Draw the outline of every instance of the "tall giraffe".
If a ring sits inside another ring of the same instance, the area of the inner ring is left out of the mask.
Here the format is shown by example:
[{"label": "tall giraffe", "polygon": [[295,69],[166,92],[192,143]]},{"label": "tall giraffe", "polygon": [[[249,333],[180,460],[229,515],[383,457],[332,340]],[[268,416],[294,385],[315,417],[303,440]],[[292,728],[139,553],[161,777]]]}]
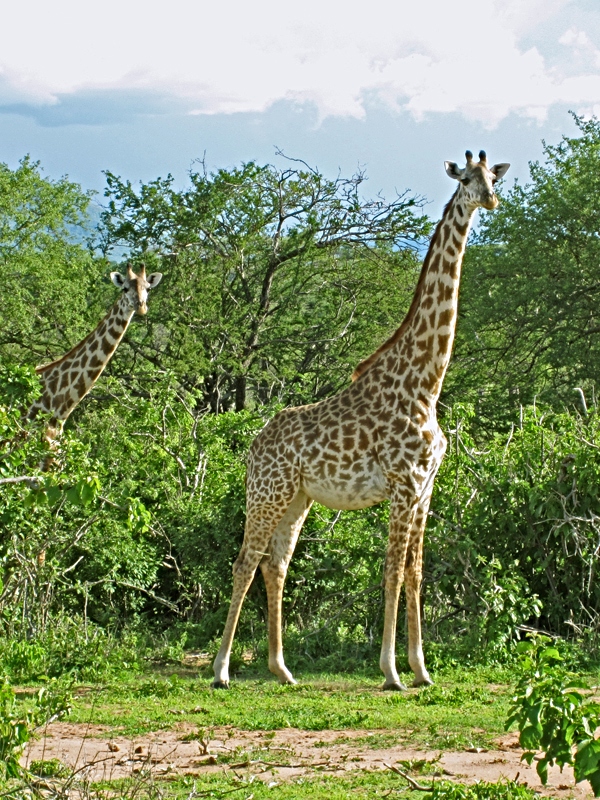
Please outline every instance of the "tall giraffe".
[{"label": "tall giraffe", "polygon": [[35,368],[42,382],[42,396],[31,405],[26,414],[26,419],[33,419],[41,412],[51,414],[45,436],[51,447],[55,447],[64,423],[74,409],[91,389],[108,363],[122,339],[134,314],[147,314],[147,299],[149,290],[158,285],[162,277],[162,273],[154,273],[146,277],[144,264],[138,276],[128,264],[127,278],[116,272],[110,273],[111,281],[123,291],[108,313],[91,333],[60,358],[48,364]]},{"label": "tall giraffe", "polygon": [[436,407],[452,348],[456,322],[461,265],[471,221],[477,208],[494,209],[498,203],[493,184],[506,173],[509,163],[488,167],[485,151],[480,151],[478,163],[467,150],[465,168],[445,161],[446,173],[459,184],[434,232],[408,313],[398,330],[375,352],[356,368],[351,385],[335,396],[313,405],[286,409],[275,416],[258,435],[250,448],[247,471],[247,512],[244,542],[233,568],[233,594],[220,649],[214,663],[214,688],[228,688],[230,651],[242,604],[259,564],[266,584],[268,608],[269,668],[283,684],[296,682],[284,663],[281,632],[283,584],[297,539],[313,500],[334,509],[360,509],[390,499],[389,538],[384,568],[385,615],[380,665],[385,677],[383,689],[404,690],[396,669],[395,648],[398,601],[403,580],[406,584],[409,659],[415,686],[432,683],[423,660],[419,600],[422,571],[423,535],[435,476],[446,450],[446,439],[436,419]]}]

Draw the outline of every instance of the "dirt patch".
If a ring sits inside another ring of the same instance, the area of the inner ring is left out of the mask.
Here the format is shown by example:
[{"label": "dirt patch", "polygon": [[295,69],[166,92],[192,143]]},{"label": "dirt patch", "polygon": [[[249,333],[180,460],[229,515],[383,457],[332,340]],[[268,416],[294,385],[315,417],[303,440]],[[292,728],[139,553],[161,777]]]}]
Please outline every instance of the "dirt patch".
[{"label": "dirt patch", "polygon": [[[590,798],[594,796],[587,783],[575,785],[572,770],[550,769],[548,785],[544,790],[534,769],[521,762],[516,733],[500,737],[494,750],[446,751],[419,750],[403,746],[401,736],[389,731],[358,730],[313,732],[288,729],[273,732],[243,731],[230,727],[213,728],[204,732],[186,722],[169,731],[160,731],[134,738],[118,737],[102,738],[108,729],[103,726],[54,723],[48,727],[44,736],[30,744],[22,763],[43,759],[57,758],[90,780],[112,780],[150,771],[156,777],[169,774],[188,775],[234,770],[238,774],[254,774],[265,781],[293,779],[320,772],[335,775],[356,771],[386,770],[391,765],[408,772],[427,785],[433,775],[467,783],[479,780],[496,781],[502,778],[513,779],[518,774],[521,781],[551,797]],[[399,784],[404,786],[404,779],[398,776]]]}]

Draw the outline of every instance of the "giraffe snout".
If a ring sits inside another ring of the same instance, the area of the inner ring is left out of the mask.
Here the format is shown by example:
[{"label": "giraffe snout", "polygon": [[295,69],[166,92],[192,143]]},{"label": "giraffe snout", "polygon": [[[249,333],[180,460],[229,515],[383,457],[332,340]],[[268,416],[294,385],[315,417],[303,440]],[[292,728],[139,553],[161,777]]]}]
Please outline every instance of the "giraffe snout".
[{"label": "giraffe snout", "polygon": [[489,210],[492,210],[496,208],[498,204],[498,199],[494,192],[487,191],[482,194],[481,200],[483,207]]}]

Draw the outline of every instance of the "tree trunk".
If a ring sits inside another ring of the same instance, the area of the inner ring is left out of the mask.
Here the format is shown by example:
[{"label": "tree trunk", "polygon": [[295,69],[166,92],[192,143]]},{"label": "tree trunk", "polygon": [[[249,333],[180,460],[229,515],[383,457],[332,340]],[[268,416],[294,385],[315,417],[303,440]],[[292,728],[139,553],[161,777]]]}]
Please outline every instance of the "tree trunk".
[{"label": "tree trunk", "polygon": [[244,410],[246,401],[246,396],[247,380],[246,375],[242,375],[235,378],[235,408],[236,412]]}]

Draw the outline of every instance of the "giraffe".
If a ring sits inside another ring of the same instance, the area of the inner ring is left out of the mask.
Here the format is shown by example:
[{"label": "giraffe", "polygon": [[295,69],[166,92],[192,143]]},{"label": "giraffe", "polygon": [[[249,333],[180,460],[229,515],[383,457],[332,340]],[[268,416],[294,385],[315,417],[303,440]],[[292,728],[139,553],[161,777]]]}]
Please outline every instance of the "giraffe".
[{"label": "giraffe", "polygon": [[408,313],[395,333],[355,369],[352,383],[339,394],[312,405],[286,409],[277,414],[256,437],[249,451],[246,480],[247,508],[244,542],[233,568],[233,593],[221,645],[214,663],[214,688],[229,687],[229,656],[243,600],[259,565],[266,585],[268,606],[269,668],[283,685],[296,682],[284,662],[281,633],[283,584],[299,533],[313,501],[335,509],[360,509],[390,499],[389,537],[383,575],[385,610],[380,665],[385,677],[384,690],[405,690],[396,670],[395,645],[398,605],[401,587],[405,583],[408,624],[408,655],[416,686],[432,683],[423,658],[419,600],[422,571],[423,536],[434,480],[446,448],[446,439],[436,419],[436,407],[451,352],[455,330],[461,265],[470,224],[477,207],[494,209],[498,203],[493,184],[505,174],[510,165],[505,163],[488,166],[484,150],[476,163],[468,150],[464,169],[453,162],[445,162],[446,173],[459,184],[433,234]]},{"label": "giraffe", "polygon": [[[36,368],[42,384],[42,394],[30,407],[26,413],[26,419],[34,419],[41,411],[50,415],[44,438],[54,450],[64,423],[74,409],[89,392],[108,363],[122,339],[134,314],[147,314],[147,299],[149,290],[160,284],[162,273],[154,273],[146,277],[144,264],[138,276],[128,264],[127,278],[116,272],[110,272],[111,281],[123,291],[108,313],[91,333],[60,358],[48,364]],[[45,460],[43,469],[48,470],[52,458]]]}]

